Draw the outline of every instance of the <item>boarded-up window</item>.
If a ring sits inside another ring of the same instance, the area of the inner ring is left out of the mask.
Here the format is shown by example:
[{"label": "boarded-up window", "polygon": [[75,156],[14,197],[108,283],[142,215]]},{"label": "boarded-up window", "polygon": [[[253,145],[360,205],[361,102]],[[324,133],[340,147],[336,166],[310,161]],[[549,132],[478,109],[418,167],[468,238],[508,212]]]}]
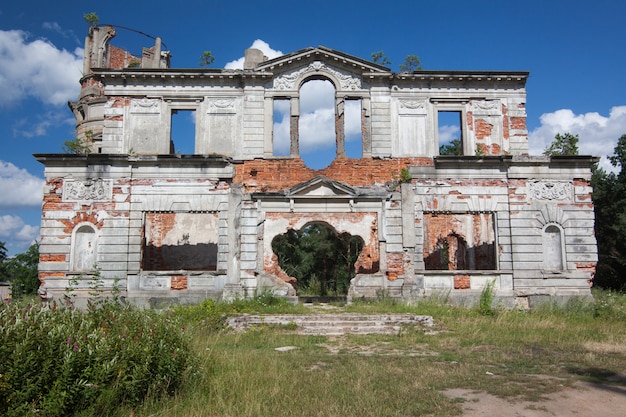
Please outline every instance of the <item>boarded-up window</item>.
[{"label": "boarded-up window", "polygon": [[217,266],[218,240],[218,218],[217,213],[182,213],[163,212],[159,213],[146,213],[145,218],[144,240],[142,266],[143,270],[216,270]]},{"label": "boarded-up window", "polygon": [[494,221],[493,214],[489,213],[469,214],[454,214],[424,213],[424,257],[425,269],[430,270],[492,270],[497,269]]}]

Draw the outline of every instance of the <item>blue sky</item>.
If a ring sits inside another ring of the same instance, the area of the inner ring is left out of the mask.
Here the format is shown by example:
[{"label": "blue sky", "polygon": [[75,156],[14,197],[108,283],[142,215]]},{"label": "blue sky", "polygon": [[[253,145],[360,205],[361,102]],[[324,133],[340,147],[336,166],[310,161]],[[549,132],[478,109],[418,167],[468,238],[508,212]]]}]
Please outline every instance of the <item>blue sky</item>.
[{"label": "blue sky", "polygon": [[[88,26],[83,19],[84,13],[95,12],[102,22],[127,27],[161,38],[172,54],[172,67],[198,67],[199,55],[206,50],[211,50],[216,60],[211,67],[223,67],[241,58],[245,49],[258,40],[267,53],[289,53],[306,47],[321,45],[366,59],[375,51],[384,51],[394,72],[408,54],[420,56],[424,70],[443,70],[529,71],[527,106],[531,153],[540,154],[556,133],[579,133],[581,153],[602,156],[611,154],[618,138],[626,132],[626,2],[614,0],[578,1],[529,0],[522,2],[483,1],[401,1],[393,2],[322,0],[311,2],[277,1],[210,1],[188,0],[184,2],[124,1],[24,1],[6,2],[0,6],[0,199],[0,241],[6,242],[10,254],[22,252],[39,236],[43,167],[31,157],[33,153],[60,153],[64,141],[73,138],[74,119],[66,103],[77,98],[82,66],[82,49]],[[140,54],[141,46],[152,46],[152,39],[120,29],[112,44]]]}]

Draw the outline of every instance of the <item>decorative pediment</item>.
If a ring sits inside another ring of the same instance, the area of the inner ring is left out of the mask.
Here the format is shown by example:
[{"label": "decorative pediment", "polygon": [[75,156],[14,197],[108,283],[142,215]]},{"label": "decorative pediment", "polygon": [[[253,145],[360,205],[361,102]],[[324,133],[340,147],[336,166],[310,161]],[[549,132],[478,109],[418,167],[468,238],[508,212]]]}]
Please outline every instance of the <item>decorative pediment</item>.
[{"label": "decorative pediment", "polygon": [[323,176],[319,176],[293,187],[286,191],[286,196],[293,197],[303,197],[307,196],[316,197],[349,197],[356,196],[356,190],[352,187],[343,183],[329,179]]},{"label": "decorative pediment", "polygon": [[338,90],[353,91],[363,89],[363,73],[389,73],[389,69],[367,61],[323,47],[317,48],[309,48],[268,61],[263,62],[257,69],[261,71],[271,71],[274,75],[272,88],[283,91],[296,90],[300,87],[302,80],[309,78],[327,78],[332,80]]},{"label": "decorative pediment", "polygon": [[258,65],[257,70],[266,70],[276,73],[282,70],[291,70],[297,67],[308,66],[311,62],[318,61],[329,65],[347,69],[361,73],[383,73],[390,72],[390,68],[338,51],[321,46],[315,48],[311,47],[307,48],[269,60],[265,61]]}]

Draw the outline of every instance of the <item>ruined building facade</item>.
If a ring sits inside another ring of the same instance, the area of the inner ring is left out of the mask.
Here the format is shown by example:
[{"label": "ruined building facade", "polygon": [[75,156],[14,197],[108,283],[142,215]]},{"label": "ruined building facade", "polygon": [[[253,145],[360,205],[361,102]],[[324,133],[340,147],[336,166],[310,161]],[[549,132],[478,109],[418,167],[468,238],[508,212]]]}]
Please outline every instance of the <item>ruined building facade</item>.
[{"label": "ruined building facade", "polygon": [[[526,116],[526,72],[426,71],[394,73],[387,68],[325,47],[308,48],[267,61],[258,50],[247,50],[244,70],[208,69],[172,69],[159,41],[137,58],[108,44],[116,32],[110,27],[91,28],[86,44],[81,94],[70,105],[77,119],[76,136],[90,148],[88,153],[34,155],[45,167],[46,183],[42,214],[39,273],[42,295],[59,299],[69,288],[86,293],[96,272],[104,289],[118,288],[127,299],[145,305],[156,300],[196,301],[207,297],[247,297],[264,288],[286,297],[297,295],[296,287],[279,265],[271,245],[275,236],[316,223],[324,223],[337,232],[359,237],[363,243],[348,296],[371,297],[382,294],[409,301],[437,293],[455,298],[476,297],[487,283],[494,283],[498,297],[525,305],[546,297],[588,296],[597,258],[590,181],[592,158],[529,156]],[[320,171],[308,168],[299,156],[298,130],[300,87],[311,79],[331,81],[335,91],[336,159]],[[194,154],[178,154],[170,138],[172,113],[194,109],[196,118]],[[460,115],[462,155],[440,156],[437,126],[441,111]],[[343,110],[348,101],[356,101],[361,107],[361,158],[346,157]],[[277,156],[274,151],[273,114],[276,100],[290,103],[290,148],[287,155]]]}]

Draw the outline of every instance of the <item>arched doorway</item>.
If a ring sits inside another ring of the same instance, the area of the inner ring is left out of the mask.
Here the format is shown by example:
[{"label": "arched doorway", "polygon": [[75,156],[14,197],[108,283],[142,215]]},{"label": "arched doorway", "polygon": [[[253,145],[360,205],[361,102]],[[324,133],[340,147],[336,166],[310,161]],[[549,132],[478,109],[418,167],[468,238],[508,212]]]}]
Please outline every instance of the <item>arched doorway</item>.
[{"label": "arched doorway", "polygon": [[272,240],[272,250],[277,257],[280,267],[290,276],[296,278],[296,291],[299,296],[342,296],[347,295],[351,280],[355,275],[355,264],[364,246],[363,240],[358,236],[353,236],[346,232],[339,234],[329,224],[322,222],[314,222],[306,225],[299,230],[289,229],[284,234],[278,235]]}]

